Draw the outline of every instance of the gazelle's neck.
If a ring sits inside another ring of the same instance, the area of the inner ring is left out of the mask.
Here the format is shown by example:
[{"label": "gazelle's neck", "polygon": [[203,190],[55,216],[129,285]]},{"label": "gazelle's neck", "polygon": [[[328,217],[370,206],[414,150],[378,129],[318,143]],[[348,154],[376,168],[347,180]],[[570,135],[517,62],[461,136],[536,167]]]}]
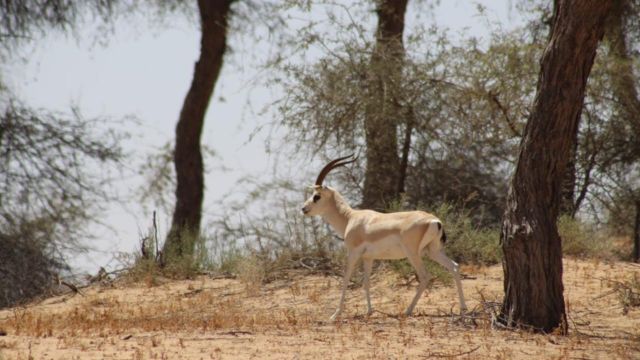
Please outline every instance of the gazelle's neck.
[{"label": "gazelle's neck", "polygon": [[322,217],[340,236],[344,238],[346,228],[348,221],[352,214],[353,210],[344,199],[338,192],[332,189],[333,193],[333,203],[331,204],[332,208],[331,210],[322,215]]}]

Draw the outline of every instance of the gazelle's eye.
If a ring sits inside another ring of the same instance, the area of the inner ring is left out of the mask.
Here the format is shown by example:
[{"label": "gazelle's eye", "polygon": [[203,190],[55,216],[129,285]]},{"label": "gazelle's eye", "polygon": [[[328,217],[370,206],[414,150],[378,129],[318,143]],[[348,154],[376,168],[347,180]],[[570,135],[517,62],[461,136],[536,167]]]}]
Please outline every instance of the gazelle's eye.
[{"label": "gazelle's eye", "polygon": [[317,194],[313,196],[313,202],[317,202],[321,198],[320,195]]}]

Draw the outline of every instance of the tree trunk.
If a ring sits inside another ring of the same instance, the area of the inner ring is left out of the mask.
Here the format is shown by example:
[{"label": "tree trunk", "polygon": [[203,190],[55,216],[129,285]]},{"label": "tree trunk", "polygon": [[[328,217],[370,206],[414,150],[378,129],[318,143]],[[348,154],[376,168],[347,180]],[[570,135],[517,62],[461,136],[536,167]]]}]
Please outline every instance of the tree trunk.
[{"label": "tree trunk", "polygon": [[[560,214],[574,217],[577,210],[575,199],[576,175],[576,165],[578,145],[577,137],[578,133],[576,130],[573,140],[573,147],[571,151],[563,178],[561,193]],[[581,116],[581,110],[578,114],[578,123]]]},{"label": "tree trunk", "polygon": [[[568,215],[573,218],[577,210],[577,206],[575,200],[575,190],[577,178],[576,173],[577,169],[576,166],[578,150],[578,132],[577,130],[573,136],[574,144],[567,165],[562,184],[561,192],[560,215]],[[548,40],[550,40],[552,35],[554,16],[549,19],[549,36]],[[552,14],[555,14],[558,4],[558,0],[554,0],[553,3]],[[578,114],[578,124],[581,117],[581,110]]]},{"label": "tree trunk", "polygon": [[370,89],[371,94],[365,112],[366,161],[367,160],[363,193],[363,207],[373,209],[384,210],[390,202],[398,197],[400,161],[398,155],[398,141],[397,136],[399,107],[397,99],[397,90],[401,80],[402,64],[404,57],[403,35],[404,25],[404,17],[408,0],[378,0],[376,9],[378,20],[376,35],[376,43],[370,64]]},{"label": "tree trunk", "polygon": [[203,161],[201,151],[200,141],[205,115],[217,80],[222,66],[226,45],[227,18],[232,0],[217,1],[198,0],[198,5],[201,22],[201,37],[200,56],[195,66],[192,82],[183,104],[176,130],[176,140],[174,156],[174,162],[177,178],[176,203],[172,221],[172,225],[163,248],[164,258],[168,262],[192,255],[195,240],[199,235],[204,189]]},{"label": "tree trunk", "polygon": [[405,184],[407,175],[408,167],[409,155],[411,146],[412,138],[412,134],[414,126],[414,118],[413,109],[409,107],[406,116],[404,133],[404,137],[400,162],[399,169],[399,173],[397,183],[397,193],[400,197],[405,191]]},{"label": "tree trunk", "polygon": [[559,0],[555,9],[553,26],[550,38],[541,60],[541,68],[532,112],[526,126],[515,172],[510,185],[501,233],[501,244],[504,254],[503,262],[505,295],[499,321],[508,326],[516,326],[544,332],[549,332],[559,327],[565,333],[567,329],[563,292],[561,240],[558,233],[556,223],[559,211],[562,183],[578,126],[579,114],[583,104],[585,85],[593,63],[598,43],[604,33],[604,21],[612,0]]},{"label": "tree trunk", "polygon": [[640,200],[635,201],[635,211],[636,211],[634,227],[634,235],[633,233],[634,241],[632,257],[633,261],[640,264]]}]

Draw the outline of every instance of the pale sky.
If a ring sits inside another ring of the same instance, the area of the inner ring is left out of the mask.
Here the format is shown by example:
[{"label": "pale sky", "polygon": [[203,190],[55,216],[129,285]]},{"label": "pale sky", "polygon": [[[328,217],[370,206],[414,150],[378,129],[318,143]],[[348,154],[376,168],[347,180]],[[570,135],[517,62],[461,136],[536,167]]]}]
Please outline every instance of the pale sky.
[{"label": "pale sky", "polygon": [[[7,74],[5,78],[16,95],[30,107],[67,112],[71,105],[76,105],[86,117],[101,116],[116,118],[133,115],[140,121],[140,125],[131,125],[132,139],[125,143],[126,151],[132,155],[131,170],[144,159],[145,155],[172,139],[175,126],[184,97],[191,81],[193,66],[199,51],[199,29],[183,20],[172,21],[172,28],[148,30],[141,26],[133,27],[127,22],[117,23],[115,36],[110,37],[107,46],[91,46],[90,42],[57,35],[49,36],[22,51],[26,61],[17,61],[6,67]],[[273,159],[266,153],[262,133],[249,143],[249,135],[255,126],[273,121],[273,113],[259,114],[261,108],[278,97],[278,93],[266,86],[247,85],[257,75],[245,51],[264,51],[264,45],[255,44],[255,48],[236,51],[222,69],[206,119],[202,140],[216,151],[218,156],[214,164],[205,164],[213,170],[206,177],[205,222],[220,211],[216,208],[221,196],[233,190],[238,178],[247,174],[264,174],[271,176]],[[75,270],[95,273],[100,266],[117,267],[118,263],[112,259],[115,252],[132,252],[138,248],[140,233],[145,233],[150,224],[151,213],[146,214],[133,198],[126,208],[111,204],[102,219],[114,230],[99,228],[91,229],[98,238],[89,254],[71,258],[71,263]],[[442,0],[432,17],[421,17],[421,21],[435,21],[439,26],[451,28],[452,33],[464,28],[469,28],[469,33],[478,36],[486,33],[485,24],[476,17],[476,3],[484,4],[490,19],[499,20],[508,28],[520,21],[509,0],[464,1],[460,0]],[[117,184],[119,194],[127,194],[140,183],[140,179],[126,178]],[[165,234],[169,224],[168,215],[160,214],[160,232]],[[221,164],[231,171],[219,171]],[[312,180],[301,183],[301,193],[306,184]],[[411,6],[407,17],[412,19]]]}]

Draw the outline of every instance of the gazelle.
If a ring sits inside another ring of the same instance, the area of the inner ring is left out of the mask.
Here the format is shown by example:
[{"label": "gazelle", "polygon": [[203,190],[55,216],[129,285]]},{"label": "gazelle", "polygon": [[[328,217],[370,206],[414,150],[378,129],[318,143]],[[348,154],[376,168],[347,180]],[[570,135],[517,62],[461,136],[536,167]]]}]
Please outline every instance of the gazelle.
[{"label": "gazelle", "polygon": [[420,211],[399,212],[386,214],[370,210],[357,210],[350,207],[338,191],[322,185],[324,178],[334,168],[354,162],[356,159],[352,155],[332,160],[321,170],[313,187],[313,194],[304,204],[301,211],[307,216],[321,216],[344,240],[347,250],[347,258],[342,287],[342,292],[338,308],[330,319],[335,320],[343,310],[347,287],[357,262],[361,257],[363,261],[364,279],[363,283],[367,305],[367,316],[373,312],[369,290],[369,281],[374,259],[398,259],[407,258],[417,273],[419,281],[417,291],[405,314],[410,315],[428,284],[430,277],[421,258],[421,253],[426,252],[430,258],[442,265],[453,274],[458,292],[461,311],[467,311],[460,279],[459,266],[444,254],[443,248],[446,238],[441,221],[434,215]]}]

